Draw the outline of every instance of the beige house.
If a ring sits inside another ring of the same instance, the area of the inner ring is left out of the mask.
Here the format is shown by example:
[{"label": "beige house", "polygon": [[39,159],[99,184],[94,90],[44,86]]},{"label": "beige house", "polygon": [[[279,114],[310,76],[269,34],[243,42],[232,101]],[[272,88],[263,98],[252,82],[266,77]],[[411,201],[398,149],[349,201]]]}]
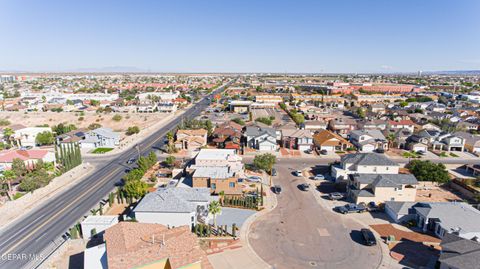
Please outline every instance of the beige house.
[{"label": "beige house", "polygon": [[207,134],[208,134],[207,130],[203,129],[198,129],[196,130],[178,130],[176,134],[176,140],[174,144],[177,149],[190,150],[194,151],[199,150],[199,149],[207,144]]},{"label": "beige house", "polygon": [[398,174],[399,170],[399,165],[388,158],[383,154],[375,153],[357,153],[353,154],[349,154],[342,156],[341,160],[339,164],[332,165],[331,170],[331,174],[337,181],[348,180],[348,175],[353,174]]},{"label": "beige house", "polygon": [[356,174],[350,175],[347,190],[347,198],[356,203],[368,203],[373,202],[377,204],[382,204],[388,201],[395,201],[410,202],[415,201],[416,193],[416,187],[418,183],[415,177],[410,174]]}]

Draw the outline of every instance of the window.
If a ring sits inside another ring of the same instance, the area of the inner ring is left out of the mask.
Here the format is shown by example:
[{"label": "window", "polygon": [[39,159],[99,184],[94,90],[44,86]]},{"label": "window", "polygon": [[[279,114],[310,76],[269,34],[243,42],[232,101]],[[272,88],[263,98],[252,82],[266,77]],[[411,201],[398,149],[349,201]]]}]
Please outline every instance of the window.
[{"label": "window", "polygon": [[235,188],[235,183],[234,182],[230,182],[229,185],[230,188]]},{"label": "window", "polygon": [[211,187],[214,191],[216,188],[216,183],[212,183],[211,186]]}]

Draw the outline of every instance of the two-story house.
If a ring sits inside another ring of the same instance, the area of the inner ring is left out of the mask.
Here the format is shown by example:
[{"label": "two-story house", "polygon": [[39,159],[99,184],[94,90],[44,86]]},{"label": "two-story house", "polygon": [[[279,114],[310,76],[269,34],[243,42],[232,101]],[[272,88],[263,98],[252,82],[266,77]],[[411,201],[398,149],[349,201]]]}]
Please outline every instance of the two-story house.
[{"label": "two-story house", "polygon": [[18,129],[14,131],[13,138],[19,146],[25,147],[29,146],[34,147],[37,145],[36,140],[37,135],[44,132],[52,132],[52,129],[49,127],[28,127],[24,128]]},{"label": "two-story house", "polygon": [[384,150],[384,151],[388,150],[388,142],[383,134],[380,130],[372,129],[368,129],[364,130],[355,130],[350,133],[349,138],[351,143],[357,147],[360,152],[372,152],[376,150]]},{"label": "two-story house", "polygon": [[102,127],[90,131],[85,134],[85,138],[79,141],[80,147],[85,148],[99,148],[97,147],[113,148],[119,145],[120,141],[120,134],[113,131],[109,128]]},{"label": "two-story house", "polygon": [[207,144],[207,139],[208,131],[204,129],[197,129],[193,130],[178,130],[176,134],[176,139],[174,143],[175,147],[178,149],[196,151]]},{"label": "two-story house", "polygon": [[348,175],[353,174],[398,174],[399,170],[399,165],[388,158],[384,154],[374,153],[355,153],[353,154],[347,154],[341,157],[340,163],[332,165],[331,170],[331,175],[335,178],[337,182],[344,180],[348,180]]},{"label": "two-story house", "polygon": [[357,128],[357,121],[353,119],[349,118],[337,118],[339,119],[334,119],[329,122],[329,129],[334,132],[342,136],[342,137],[346,137],[349,133]]},{"label": "two-story house", "polygon": [[262,127],[258,125],[254,125],[250,126],[247,126],[244,135],[246,142],[247,147],[258,150],[263,151],[277,151],[278,149],[277,138],[281,137],[281,133],[273,128],[266,127]]},{"label": "two-story house", "polygon": [[413,121],[409,120],[401,120],[399,121],[389,121],[388,124],[388,128],[391,129],[398,130],[402,129],[406,129],[413,133],[414,131],[415,125]]},{"label": "two-story house", "polygon": [[284,148],[295,149],[302,151],[304,151],[312,149],[313,143],[313,137],[310,131],[309,130],[287,129],[283,129],[282,131],[281,129],[282,135],[282,145]]}]

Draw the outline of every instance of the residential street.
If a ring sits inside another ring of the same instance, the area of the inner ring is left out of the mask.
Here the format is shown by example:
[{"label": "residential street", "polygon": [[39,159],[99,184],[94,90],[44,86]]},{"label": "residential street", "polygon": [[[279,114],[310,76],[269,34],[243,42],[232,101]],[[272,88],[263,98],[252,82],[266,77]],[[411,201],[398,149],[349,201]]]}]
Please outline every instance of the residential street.
[{"label": "residential street", "polygon": [[274,210],[256,220],[252,225],[249,235],[249,242],[255,251],[260,257],[274,268],[351,268],[354,263],[356,268],[377,268],[381,261],[381,250],[379,245],[372,247],[364,246],[361,242],[359,231],[362,227],[351,219],[333,212],[319,205],[311,192],[316,191],[313,187],[307,193],[299,190],[297,185],[305,182],[303,178],[294,176],[290,173],[296,169],[301,169],[309,166],[291,159],[278,160],[277,166],[279,176],[274,179],[275,184],[281,185],[283,190],[281,194],[277,196],[278,204]]}]

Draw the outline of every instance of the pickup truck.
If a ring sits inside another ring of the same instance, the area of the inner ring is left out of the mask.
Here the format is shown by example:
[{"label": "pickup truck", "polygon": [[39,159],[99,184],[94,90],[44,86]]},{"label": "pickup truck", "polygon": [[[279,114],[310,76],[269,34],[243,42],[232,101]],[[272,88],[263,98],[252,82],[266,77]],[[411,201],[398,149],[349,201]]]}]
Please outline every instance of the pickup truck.
[{"label": "pickup truck", "polygon": [[352,204],[348,204],[344,206],[339,206],[334,208],[335,210],[336,211],[343,214],[352,213],[361,213],[366,211],[367,210],[365,206],[361,205]]}]

